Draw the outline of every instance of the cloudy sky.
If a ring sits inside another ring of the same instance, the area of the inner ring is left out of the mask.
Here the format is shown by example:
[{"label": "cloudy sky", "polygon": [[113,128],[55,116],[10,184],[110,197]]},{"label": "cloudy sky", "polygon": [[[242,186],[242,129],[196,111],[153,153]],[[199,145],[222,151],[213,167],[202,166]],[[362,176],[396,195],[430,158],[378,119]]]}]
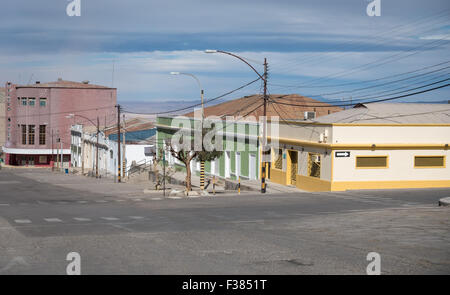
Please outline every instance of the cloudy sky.
[{"label": "cloudy sky", "polygon": [[[53,81],[59,78],[77,81],[88,80],[92,83],[117,87],[119,101],[193,100],[199,97],[198,87],[190,77],[168,75],[172,70],[196,74],[203,84],[208,99],[238,87],[256,78],[251,69],[237,59],[221,54],[205,54],[203,49],[219,49],[233,52],[248,59],[260,72],[265,56],[269,64],[269,91],[273,94],[295,93],[331,99],[375,99],[399,95],[410,89],[423,86],[418,91],[448,83],[450,66],[450,12],[450,2],[446,0],[381,0],[381,16],[369,17],[366,12],[368,0],[173,0],[158,1],[142,0],[81,0],[81,16],[69,17],[66,13],[67,0],[3,0],[0,22],[0,83],[8,81],[23,84],[36,81]],[[450,100],[449,87],[408,98],[404,100]],[[261,92],[261,83],[257,82],[227,97],[232,98]]]}]

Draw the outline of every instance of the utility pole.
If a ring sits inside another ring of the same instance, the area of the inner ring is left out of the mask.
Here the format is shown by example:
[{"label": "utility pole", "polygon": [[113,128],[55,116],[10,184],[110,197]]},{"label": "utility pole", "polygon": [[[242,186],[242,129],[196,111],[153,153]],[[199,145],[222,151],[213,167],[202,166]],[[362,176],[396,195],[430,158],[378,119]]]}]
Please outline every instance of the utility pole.
[{"label": "utility pole", "polygon": [[[205,90],[201,89],[201,108],[202,114],[201,121],[201,128],[202,144],[201,142],[202,152],[203,150],[203,132],[204,114],[204,91]],[[200,188],[203,192],[204,189],[205,179],[205,162],[202,160],[200,164]]]},{"label": "utility pole", "polygon": [[264,92],[263,97],[264,101],[263,114],[263,133],[262,154],[262,167],[261,188],[261,193],[266,193],[266,185],[265,181],[266,175],[266,159],[267,137],[267,100],[268,100],[267,95],[267,71],[268,67],[267,60],[265,57],[264,62],[264,75],[263,73],[264,79],[263,81],[264,85]]},{"label": "utility pole", "polygon": [[122,174],[125,179],[126,173],[126,137],[125,139],[126,133],[126,128],[125,113],[123,116],[123,123],[124,127],[123,136],[123,155],[122,162],[123,166],[122,170],[123,172]]},{"label": "utility pole", "polygon": [[117,133],[118,139],[117,137],[118,149],[118,181],[120,184],[121,180],[121,157],[120,140],[120,106],[119,104],[115,107],[117,107],[117,113],[118,117],[117,126]]},{"label": "utility pole", "polygon": [[60,142],[60,138],[58,137],[56,142],[58,143],[56,145],[57,149],[57,171],[59,171],[59,163],[60,159],[59,154],[59,148],[58,144]]},{"label": "utility pole", "polygon": [[85,154],[84,137],[84,129],[82,124],[81,133],[81,163],[82,171],[82,175],[84,175],[84,168]]},{"label": "utility pole", "polygon": [[164,146],[163,155],[163,195],[165,198],[165,186],[166,172],[165,165],[166,167],[165,162],[165,148]]},{"label": "utility pole", "polygon": [[53,128],[51,131],[51,141],[52,155],[51,159],[52,167],[52,171],[54,171],[54,148],[53,143],[54,145]]},{"label": "utility pole", "polygon": [[63,172],[64,171],[63,162],[64,164],[63,159],[63,143],[60,137],[60,150],[61,158],[60,156],[61,160],[61,170],[59,171]]},{"label": "utility pole", "polygon": [[96,178],[100,177],[99,176],[99,170],[98,172],[99,164],[99,118],[97,115],[97,135],[96,142],[97,140],[96,147]]}]

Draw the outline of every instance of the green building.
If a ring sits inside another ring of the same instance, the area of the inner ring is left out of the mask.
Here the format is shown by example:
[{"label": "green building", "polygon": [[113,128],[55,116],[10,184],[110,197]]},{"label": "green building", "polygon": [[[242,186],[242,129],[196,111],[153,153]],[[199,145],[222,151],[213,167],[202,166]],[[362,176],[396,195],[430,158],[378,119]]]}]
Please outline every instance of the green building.
[{"label": "green building", "polygon": [[[223,125],[218,128],[218,133],[223,139],[223,152],[221,156],[215,160],[210,162],[205,162],[205,174],[230,179],[236,179],[240,176],[243,179],[260,179],[260,144],[258,140],[259,128],[259,124],[255,121],[249,119],[237,121],[227,121],[218,119],[208,121],[218,126]],[[199,124],[200,121],[196,118],[188,117],[176,117],[162,116],[157,118],[156,128],[157,127],[156,139],[158,146],[158,154],[160,149],[166,150],[165,154],[167,163],[174,166],[179,169],[185,169],[184,164],[175,159],[165,148],[166,142],[171,139],[177,131],[182,130],[189,132],[193,132],[194,124]],[[191,165],[191,171],[195,174],[199,174],[200,168],[200,163],[192,160]]]}]

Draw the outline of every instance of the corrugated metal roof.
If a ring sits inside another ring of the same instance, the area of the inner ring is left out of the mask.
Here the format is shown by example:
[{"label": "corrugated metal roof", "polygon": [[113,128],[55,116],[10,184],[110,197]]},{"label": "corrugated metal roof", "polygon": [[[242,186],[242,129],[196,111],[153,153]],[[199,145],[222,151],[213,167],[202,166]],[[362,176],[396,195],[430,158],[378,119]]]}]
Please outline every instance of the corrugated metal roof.
[{"label": "corrugated metal roof", "polygon": [[450,104],[436,104],[414,103],[372,103],[370,104],[360,104],[351,109],[328,115],[319,118],[314,122],[327,123],[351,123],[374,124],[450,124]]}]

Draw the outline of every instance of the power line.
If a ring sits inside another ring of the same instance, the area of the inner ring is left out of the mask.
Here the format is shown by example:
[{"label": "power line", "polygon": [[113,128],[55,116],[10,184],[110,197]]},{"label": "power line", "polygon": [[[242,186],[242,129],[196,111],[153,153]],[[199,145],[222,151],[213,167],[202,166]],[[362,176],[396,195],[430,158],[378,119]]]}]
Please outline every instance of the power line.
[{"label": "power line", "polygon": [[[363,102],[364,104],[380,102],[393,100],[397,99],[411,96],[436,90],[439,89],[450,86],[450,84],[446,84],[440,86],[409,94],[394,97],[378,100],[366,102]],[[280,102],[273,101],[273,103],[284,105],[292,106],[309,107],[331,107],[328,105],[301,105],[288,103]],[[332,105],[341,107],[346,106],[352,106],[355,104],[343,104],[339,105]]]},{"label": "power line", "polygon": [[[149,115],[153,115],[166,114],[173,113],[193,108],[202,104],[198,103],[190,106],[174,110],[167,111],[161,112],[150,113],[132,112],[124,110],[123,112],[128,113],[134,114]],[[206,104],[219,99],[228,95],[244,88],[254,83],[259,80],[260,80],[259,76],[258,78],[254,80],[235,89],[216,97],[208,100],[203,103]]]}]

